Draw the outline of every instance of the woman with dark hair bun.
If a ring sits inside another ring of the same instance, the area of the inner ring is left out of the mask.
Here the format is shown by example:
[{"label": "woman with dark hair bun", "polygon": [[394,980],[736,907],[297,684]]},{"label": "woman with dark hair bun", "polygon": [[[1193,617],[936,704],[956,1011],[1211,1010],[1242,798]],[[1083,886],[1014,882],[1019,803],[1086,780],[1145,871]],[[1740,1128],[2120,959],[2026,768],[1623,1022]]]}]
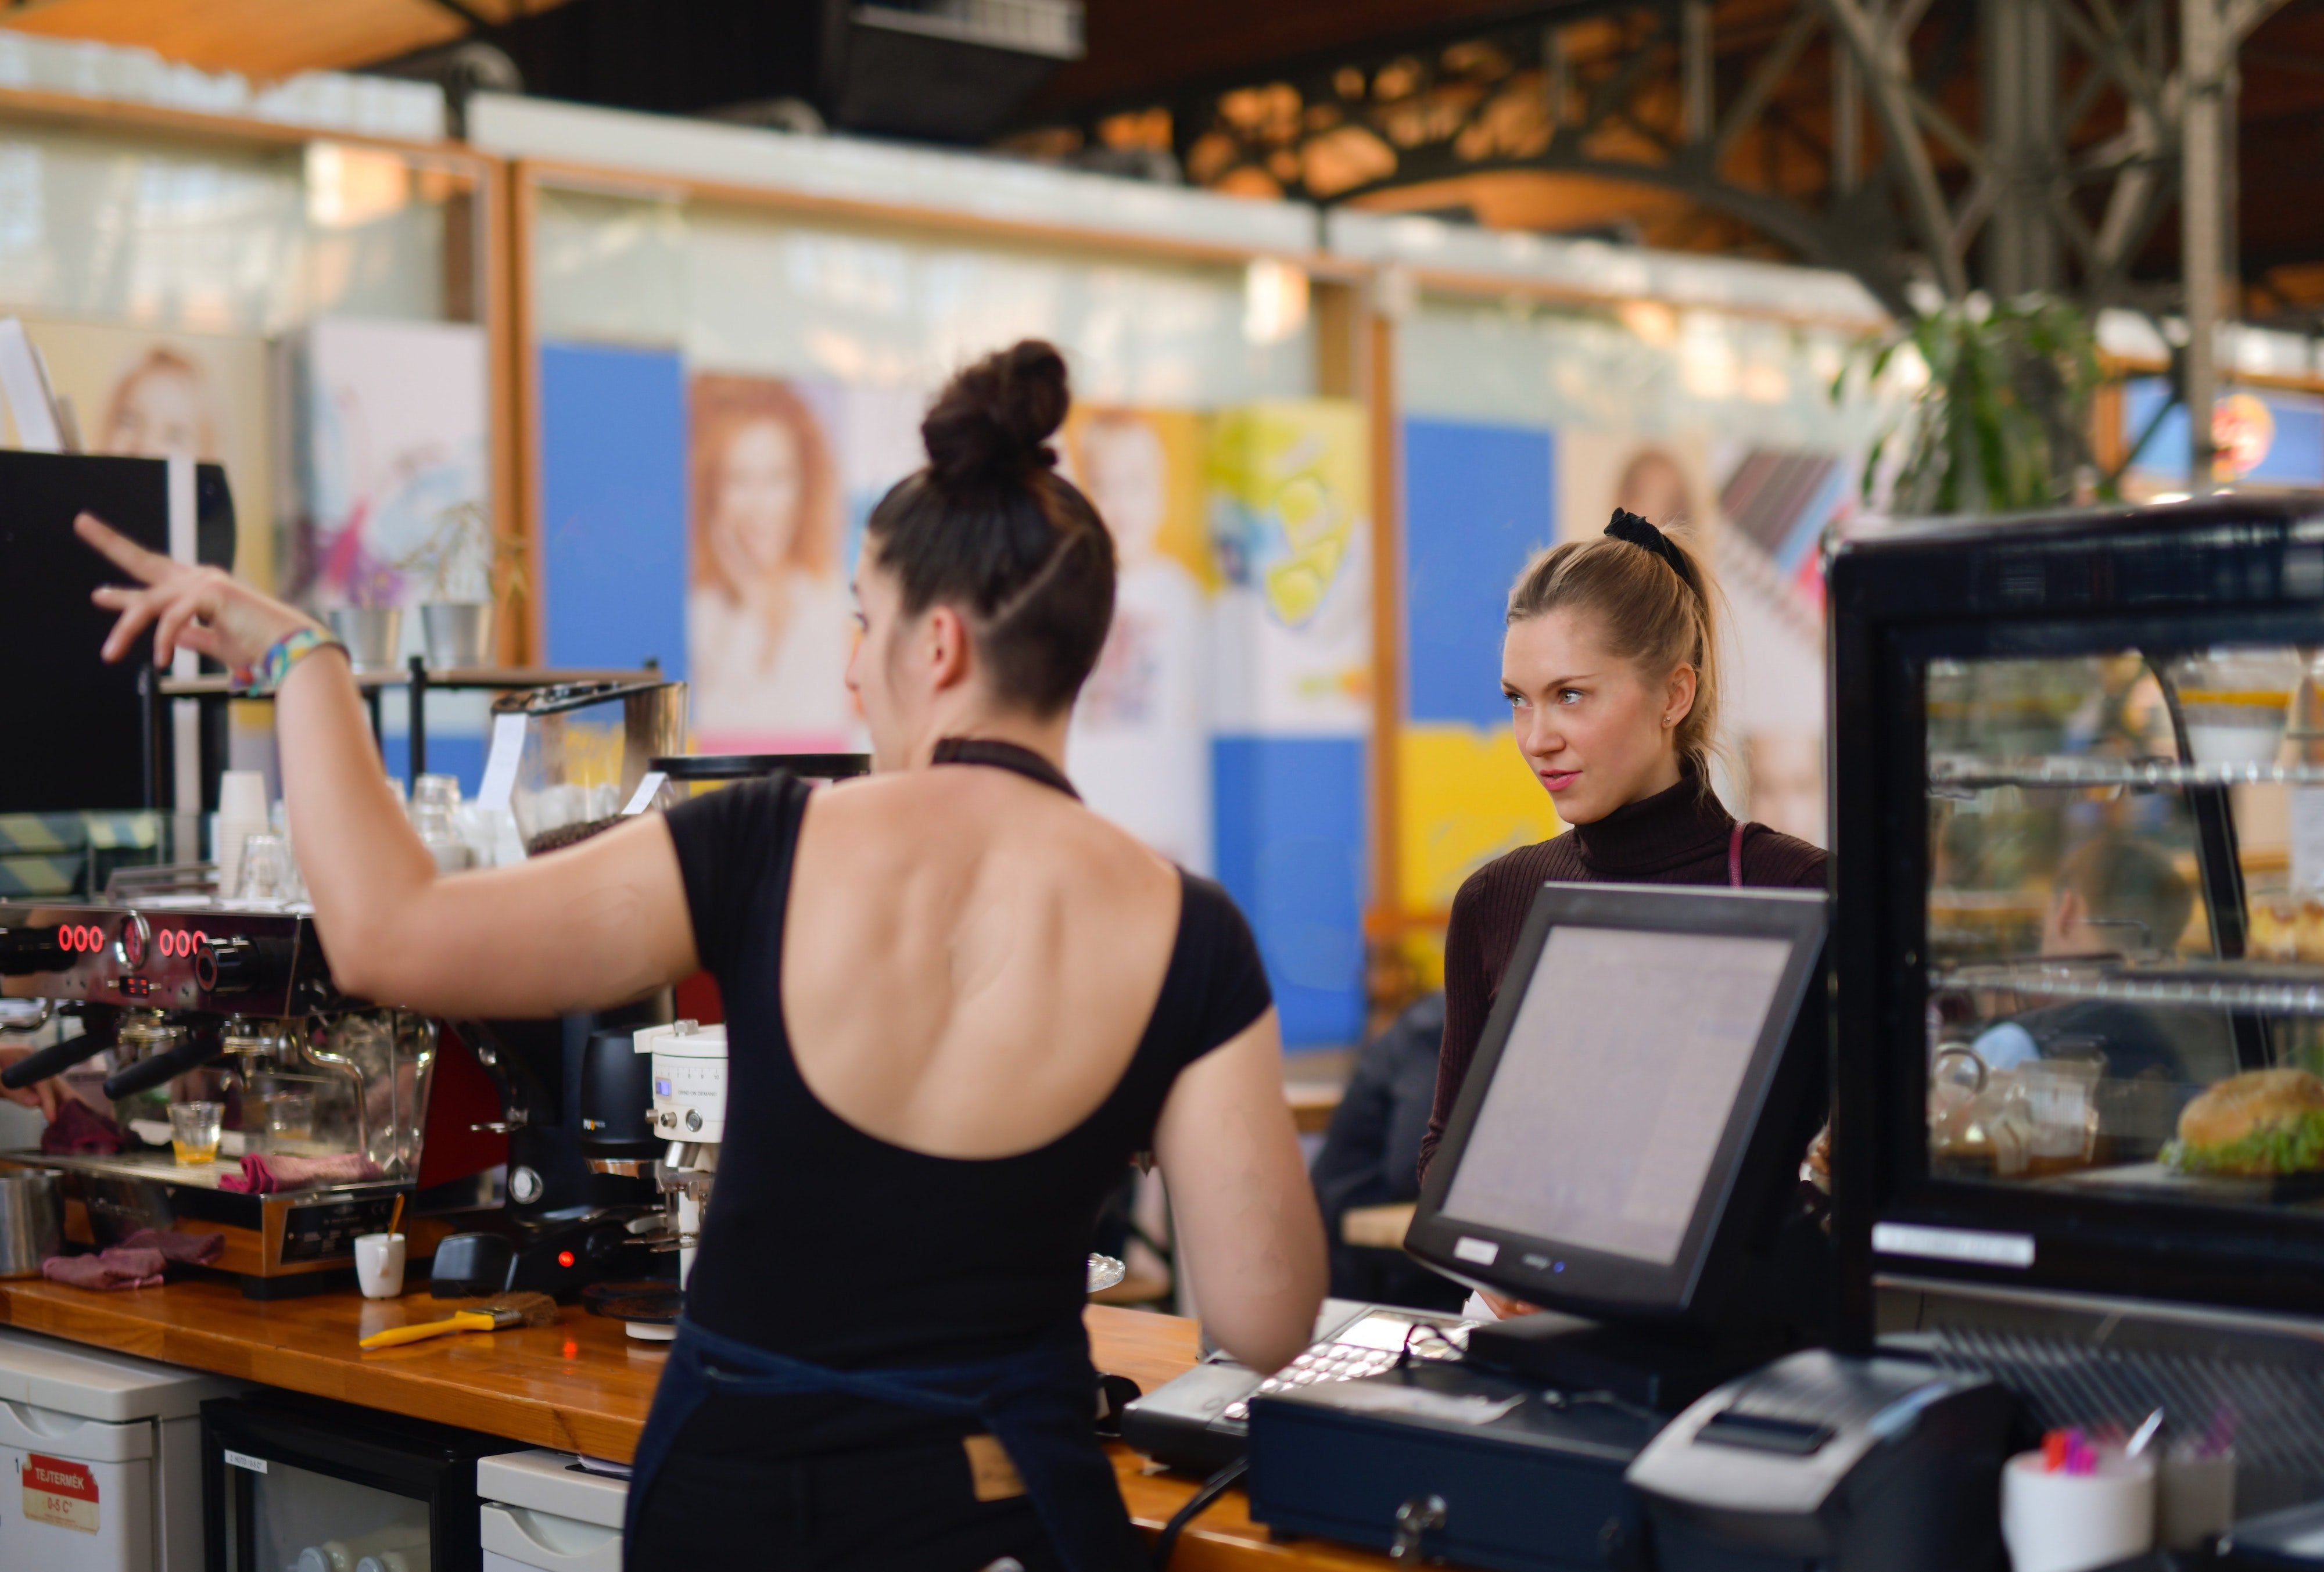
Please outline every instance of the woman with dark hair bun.
[{"label": "woman with dark hair bun", "polygon": [[1282,1094],[1278,1027],[1250,931],[1219,887],[1180,871],[1080,804],[1060,768],[1072,702],[1103,646],[1114,588],[1111,538],[1047,446],[1068,407],[1065,366],[1053,347],[1028,342],[969,367],[942,392],[922,427],[930,461],[874,509],[854,583],[863,632],[847,674],[873,740],[874,776],[816,791],[787,776],[736,786],[512,869],[440,876],[387,791],[344,654],[302,614],[216,572],[170,563],[84,516],[81,532],[145,586],[98,592],[123,616],[106,648],[114,659],[152,622],[160,660],[190,647],[272,686],[290,815],[337,983],[447,1016],[536,1017],[623,1003],[706,967],[722,985],[729,1037],[727,1136],[682,1319],[634,1465],[624,1549],[629,1567],[1050,1568],[1119,1572],[1145,1564],[1094,1428],[1095,1385],[1082,1323],[1085,1259],[1099,1211],[1135,1153],[1152,1150],[1168,1178],[1179,1250],[1214,1340],[1250,1367],[1277,1369],[1305,1344],[1323,1290],[1322,1233]]}]

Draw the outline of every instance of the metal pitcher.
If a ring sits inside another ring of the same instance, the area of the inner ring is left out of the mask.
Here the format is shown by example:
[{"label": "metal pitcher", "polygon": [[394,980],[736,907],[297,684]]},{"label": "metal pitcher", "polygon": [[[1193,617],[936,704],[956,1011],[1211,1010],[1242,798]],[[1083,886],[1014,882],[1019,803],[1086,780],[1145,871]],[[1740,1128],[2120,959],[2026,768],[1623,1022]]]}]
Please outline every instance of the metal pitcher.
[{"label": "metal pitcher", "polygon": [[0,1279],[41,1276],[42,1262],[62,1250],[63,1175],[55,1169],[19,1169],[0,1171]]}]

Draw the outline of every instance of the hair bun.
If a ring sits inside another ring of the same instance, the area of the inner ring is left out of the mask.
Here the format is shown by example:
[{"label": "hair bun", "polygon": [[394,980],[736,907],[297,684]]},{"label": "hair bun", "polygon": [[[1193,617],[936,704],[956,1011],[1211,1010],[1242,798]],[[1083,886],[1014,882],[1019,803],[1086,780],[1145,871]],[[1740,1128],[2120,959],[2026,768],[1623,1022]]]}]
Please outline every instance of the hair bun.
[{"label": "hair bun", "polygon": [[1058,351],[1046,341],[1026,340],[973,363],[955,375],[937,398],[920,427],[934,481],[946,491],[996,488],[1021,483],[1029,470],[1055,465],[1056,455],[1046,444],[1061,425],[1069,404],[1066,365]]}]

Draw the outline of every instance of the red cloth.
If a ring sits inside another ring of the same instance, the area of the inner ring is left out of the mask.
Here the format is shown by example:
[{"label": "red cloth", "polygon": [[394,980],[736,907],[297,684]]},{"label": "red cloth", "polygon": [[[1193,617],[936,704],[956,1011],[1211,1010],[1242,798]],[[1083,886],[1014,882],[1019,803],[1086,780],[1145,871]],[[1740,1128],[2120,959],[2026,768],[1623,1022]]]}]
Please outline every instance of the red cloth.
[{"label": "red cloth", "polygon": [[145,1228],[133,1234],[113,1247],[118,1249],[143,1249],[156,1251],[171,1263],[207,1265],[216,1261],[223,1251],[224,1236],[221,1233],[191,1234],[179,1231]]},{"label": "red cloth", "polygon": [[372,1181],[383,1177],[383,1169],[367,1157],[357,1154],[341,1154],[311,1158],[290,1155],[250,1154],[241,1159],[241,1172],[220,1179],[219,1190],[244,1193],[266,1194],[335,1184]]},{"label": "red cloth", "polygon": [[95,1255],[54,1256],[42,1263],[42,1274],[50,1280],[90,1290],[119,1290],[161,1285],[169,1263],[207,1264],[217,1259],[225,1244],[222,1234],[194,1235],[143,1228],[118,1244]]},{"label": "red cloth", "polygon": [[76,1098],[67,1097],[62,1102],[56,1118],[43,1132],[39,1150],[46,1155],[95,1154],[108,1155],[117,1154],[126,1143],[124,1132],[113,1120]]}]

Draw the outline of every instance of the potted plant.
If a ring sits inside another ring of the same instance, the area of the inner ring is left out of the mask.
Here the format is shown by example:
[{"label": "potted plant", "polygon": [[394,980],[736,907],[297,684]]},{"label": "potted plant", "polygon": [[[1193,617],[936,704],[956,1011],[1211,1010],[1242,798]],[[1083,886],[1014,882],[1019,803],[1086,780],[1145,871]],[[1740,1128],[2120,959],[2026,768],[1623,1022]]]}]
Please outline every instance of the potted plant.
[{"label": "potted plant", "polygon": [[493,608],[500,597],[522,592],[522,543],[494,534],[484,506],[470,501],[444,510],[428,538],[397,567],[428,582],[428,597],[420,606],[429,665],[438,671],[489,665]]},{"label": "potted plant", "polygon": [[347,583],[348,604],[333,607],[327,614],[336,638],[347,647],[352,666],[358,671],[388,671],[395,669],[400,645],[401,608],[398,603],[401,581],[394,570],[373,565],[355,573]]},{"label": "potted plant", "polygon": [[[1898,516],[2001,513],[2115,497],[2114,478],[2098,473],[2089,439],[2092,402],[2104,376],[2089,320],[2071,302],[2038,293],[1997,302],[1979,294],[1932,308],[1903,326],[1871,354],[1868,382],[1877,389],[1908,349],[1923,375],[1903,418],[1876,442],[1864,467],[1863,492],[1869,502],[1884,480],[1891,484],[1890,510]],[[1832,389],[1836,400],[1849,395],[1845,370]]]}]

